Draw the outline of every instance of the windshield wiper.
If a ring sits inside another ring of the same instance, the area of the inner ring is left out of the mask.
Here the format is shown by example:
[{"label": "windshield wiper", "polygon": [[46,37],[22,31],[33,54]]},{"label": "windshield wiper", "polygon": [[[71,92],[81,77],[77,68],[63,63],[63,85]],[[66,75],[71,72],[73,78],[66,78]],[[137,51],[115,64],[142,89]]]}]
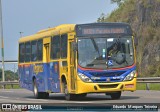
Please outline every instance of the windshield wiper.
[{"label": "windshield wiper", "polygon": [[96,64],[88,64],[85,66],[94,66]]},{"label": "windshield wiper", "polygon": [[103,64],[104,65],[105,64],[106,66],[106,61],[104,60],[99,61],[101,60],[94,60],[93,62],[86,65],[87,66],[102,65]]},{"label": "windshield wiper", "polygon": [[95,49],[98,53],[98,54],[100,58],[100,53],[97,45],[94,39],[92,37],[91,40],[93,44]]}]

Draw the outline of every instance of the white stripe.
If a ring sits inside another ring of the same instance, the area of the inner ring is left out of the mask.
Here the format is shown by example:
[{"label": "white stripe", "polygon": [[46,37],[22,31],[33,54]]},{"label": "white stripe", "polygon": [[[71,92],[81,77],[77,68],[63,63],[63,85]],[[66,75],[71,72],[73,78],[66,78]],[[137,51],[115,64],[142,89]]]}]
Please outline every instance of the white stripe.
[{"label": "white stripe", "polygon": [[14,99],[20,100],[20,98],[16,98]]},{"label": "white stripe", "polygon": [[0,91],[3,92],[15,92],[13,91]]},{"label": "white stripe", "polygon": [[0,98],[10,98],[8,97],[0,96]]},{"label": "white stripe", "polygon": [[81,102],[71,102],[74,103],[94,103],[92,102],[83,102],[79,101]]},{"label": "white stripe", "polygon": [[48,100],[38,99],[25,99],[31,101],[37,101],[35,102],[42,101],[47,101],[48,103]]}]

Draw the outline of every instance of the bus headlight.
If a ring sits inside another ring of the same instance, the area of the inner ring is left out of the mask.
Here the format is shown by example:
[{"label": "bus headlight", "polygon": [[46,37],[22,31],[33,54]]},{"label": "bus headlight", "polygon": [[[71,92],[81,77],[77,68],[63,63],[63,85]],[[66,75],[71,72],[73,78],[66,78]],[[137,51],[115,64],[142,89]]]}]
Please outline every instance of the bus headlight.
[{"label": "bus headlight", "polygon": [[85,82],[92,82],[92,80],[88,77],[85,75],[81,73],[78,73],[78,75],[82,81],[83,80]]},{"label": "bus headlight", "polygon": [[133,71],[125,77],[123,81],[129,81],[133,79],[135,75],[135,73],[137,72]]}]

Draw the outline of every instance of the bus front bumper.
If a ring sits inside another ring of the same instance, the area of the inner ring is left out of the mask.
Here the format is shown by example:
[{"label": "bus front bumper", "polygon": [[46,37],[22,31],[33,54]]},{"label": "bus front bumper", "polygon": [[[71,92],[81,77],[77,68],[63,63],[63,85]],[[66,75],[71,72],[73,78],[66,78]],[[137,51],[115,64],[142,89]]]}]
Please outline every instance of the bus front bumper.
[{"label": "bus front bumper", "polygon": [[103,83],[87,83],[80,80],[77,81],[77,92],[76,92],[77,94],[86,93],[104,93],[108,92],[123,91],[135,91],[136,89],[136,78],[134,78],[134,79],[130,81],[118,82],[113,82],[107,83],[109,82]]}]

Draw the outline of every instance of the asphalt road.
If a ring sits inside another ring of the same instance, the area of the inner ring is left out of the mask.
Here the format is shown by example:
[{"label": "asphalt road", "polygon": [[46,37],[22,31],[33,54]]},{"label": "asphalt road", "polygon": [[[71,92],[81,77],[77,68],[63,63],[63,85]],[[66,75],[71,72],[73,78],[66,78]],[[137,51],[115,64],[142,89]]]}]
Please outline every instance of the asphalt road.
[{"label": "asphalt road", "polygon": [[117,100],[111,100],[110,96],[105,96],[107,95],[100,93],[102,94],[88,94],[86,98],[85,99],[70,101],[66,101],[63,94],[50,94],[50,95],[49,99],[35,99],[33,93],[30,91],[23,89],[0,89],[0,103],[36,103],[50,103],[56,105],[56,104],[59,105],[71,104],[72,105],[90,105],[88,104],[96,105],[100,105],[102,106],[109,103],[118,103],[122,104],[127,103],[159,103],[160,105],[160,91],[152,91],[142,90],[138,90],[134,92],[126,92],[126,91],[122,93],[121,99]]}]

